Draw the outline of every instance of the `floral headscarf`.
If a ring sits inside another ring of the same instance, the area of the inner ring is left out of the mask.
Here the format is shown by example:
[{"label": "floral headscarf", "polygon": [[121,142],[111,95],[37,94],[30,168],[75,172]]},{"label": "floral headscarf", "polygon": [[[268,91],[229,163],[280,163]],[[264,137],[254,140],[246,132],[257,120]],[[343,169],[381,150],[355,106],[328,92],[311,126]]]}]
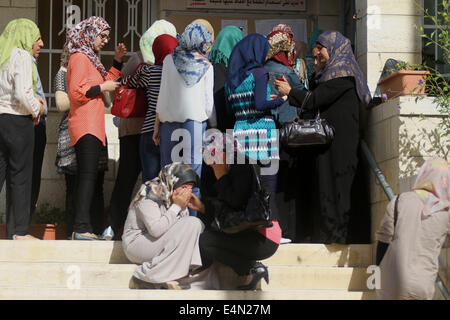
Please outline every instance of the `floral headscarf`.
[{"label": "floral headscarf", "polygon": [[178,40],[178,45],[172,55],[176,67],[188,87],[191,87],[198,83],[207,71],[211,65],[209,61],[206,57],[207,50],[212,46],[211,32],[201,23],[192,23],[187,26],[185,30]]},{"label": "floral headscarf", "polygon": [[371,94],[366,81],[357,63],[353,53],[350,40],[345,37],[340,33],[336,31],[327,31],[318,36],[317,43],[318,43],[326,48],[330,57],[323,70],[319,71],[316,76],[316,79],[321,83],[337,78],[350,76],[355,78],[356,89],[360,100],[362,102],[367,106],[372,100]]},{"label": "floral headscarf", "polygon": [[177,36],[176,28],[173,24],[165,20],[156,20],[152,25],[143,35],[140,40],[140,49],[145,63],[153,65],[155,62],[155,57],[153,51],[153,44],[155,39],[159,36],[163,34],[167,34],[173,37]]},{"label": "floral headscarf", "polygon": [[94,43],[96,39],[103,31],[112,29],[111,28],[108,23],[101,17],[94,16],[82,21],[74,27],[69,30],[67,34],[69,54],[73,54],[78,52],[86,55],[105,80],[107,76],[107,72],[100,60],[98,53],[95,52],[94,47]]},{"label": "floral headscarf", "polygon": [[267,37],[271,47],[268,55],[267,60],[274,59],[285,65],[285,66],[293,68],[295,65],[295,42],[293,30],[290,26],[283,24],[279,24],[273,28]]},{"label": "floral headscarf", "polygon": [[[150,181],[145,182],[141,187],[129,208],[133,207],[136,202],[144,198],[152,200],[160,204],[162,204],[168,209],[173,204],[172,200],[172,196],[178,182],[182,176],[194,176],[198,178],[195,172],[190,165],[181,163],[173,163],[166,166],[162,169],[157,177]],[[196,184],[196,182],[192,181]]]},{"label": "floral headscarf", "polygon": [[413,189],[424,203],[424,208],[422,212],[422,217],[424,218],[434,213],[448,209],[450,206],[450,168],[448,162],[441,158],[432,158],[434,159],[427,160],[421,168],[415,183]]},{"label": "floral headscarf", "polygon": [[227,26],[221,30],[208,56],[211,63],[215,65],[221,62],[223,62],[227,68],[228,66],[228,62],[232,51],[236,44],[244,38],[244,34],[238,27],[234,26]]},{"label": "floral headscarf", "polygon": [[[10,59],[13,49],[16,48],[24,50],[31,54],[34,43],[39,40],[40,34],[40,30],[34,22],[28,19],[22,18],[10,21],[0,36],[0,70],[9,64]],[[36,69],[33,66],[32,71],[32,82],[34,91],[36,94],[37,76]]]}]

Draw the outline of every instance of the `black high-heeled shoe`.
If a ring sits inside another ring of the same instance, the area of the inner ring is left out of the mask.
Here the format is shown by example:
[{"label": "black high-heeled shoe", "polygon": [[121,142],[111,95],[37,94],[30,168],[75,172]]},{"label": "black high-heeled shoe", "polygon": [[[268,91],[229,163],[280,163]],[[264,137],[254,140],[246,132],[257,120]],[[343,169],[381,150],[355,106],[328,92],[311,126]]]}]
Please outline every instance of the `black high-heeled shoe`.
[{"label": "black high-heeled shoe", "polygon": [[264,279],[268,285],[269,283],[269,277],[268,270],[266,266],[259,262],[255,264],[255,266],[250,270],[250,274],[254,275],[250,283],[246,285],[238,287],[238,290],[256,290],[256,287],[260,280]]}]

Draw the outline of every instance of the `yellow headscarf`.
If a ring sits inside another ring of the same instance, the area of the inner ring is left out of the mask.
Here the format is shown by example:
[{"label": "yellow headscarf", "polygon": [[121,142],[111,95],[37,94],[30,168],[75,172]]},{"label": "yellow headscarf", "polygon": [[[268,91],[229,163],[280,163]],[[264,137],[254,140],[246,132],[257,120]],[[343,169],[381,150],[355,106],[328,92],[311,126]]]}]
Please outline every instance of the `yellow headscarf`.
[{"label": "yellow headscarf", "polygon": [[[32,59],[32,48],[35,42],[39,40],[40,34],[39,28],[37,26],[32,20],[21,18],[10,21],[0,36],[0,70],[7,66],[8,66],[13,49],[18,48],[26,51],[30,53],[30,59]],[[33,65],[32,72],[33,86],[34,92],[36,92],[37,76],[36,68]]]}]

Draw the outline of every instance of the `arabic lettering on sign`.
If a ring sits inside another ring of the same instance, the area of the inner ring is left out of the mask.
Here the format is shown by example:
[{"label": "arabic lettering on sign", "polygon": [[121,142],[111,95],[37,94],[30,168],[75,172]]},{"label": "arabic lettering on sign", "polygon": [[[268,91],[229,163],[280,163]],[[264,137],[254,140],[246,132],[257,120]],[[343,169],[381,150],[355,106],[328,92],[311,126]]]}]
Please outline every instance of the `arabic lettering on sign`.
[{"label": "arabic lettering on sign", "polygon": [[202,0],[187,0],[187,8],[194,8],[217,9],[250,9],[291,10],[306,11],[306,0]]}]

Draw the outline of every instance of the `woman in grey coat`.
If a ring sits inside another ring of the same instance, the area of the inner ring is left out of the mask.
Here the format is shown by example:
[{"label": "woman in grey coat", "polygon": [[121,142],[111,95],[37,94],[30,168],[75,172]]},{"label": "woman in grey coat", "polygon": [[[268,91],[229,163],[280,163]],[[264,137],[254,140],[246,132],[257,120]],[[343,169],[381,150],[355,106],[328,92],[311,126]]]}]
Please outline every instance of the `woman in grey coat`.
[{"label": "woman in grey coat", "polygon": [[199,237],[205,226],[198,218],[189,216],[187,206],[192,196],[192,188],[198,186],[198,177],[190,165],[175,163],[163,168],[158,177],[144,184],[131,204],[126,222],[122,239],[125,254],[130,261],[139,265],[133,275],[130,285],[131,289],[188,289],[190,284],[183,284],[177,281],[187,276],[189,272],[196,269],[202,265],[199,248]]}]

